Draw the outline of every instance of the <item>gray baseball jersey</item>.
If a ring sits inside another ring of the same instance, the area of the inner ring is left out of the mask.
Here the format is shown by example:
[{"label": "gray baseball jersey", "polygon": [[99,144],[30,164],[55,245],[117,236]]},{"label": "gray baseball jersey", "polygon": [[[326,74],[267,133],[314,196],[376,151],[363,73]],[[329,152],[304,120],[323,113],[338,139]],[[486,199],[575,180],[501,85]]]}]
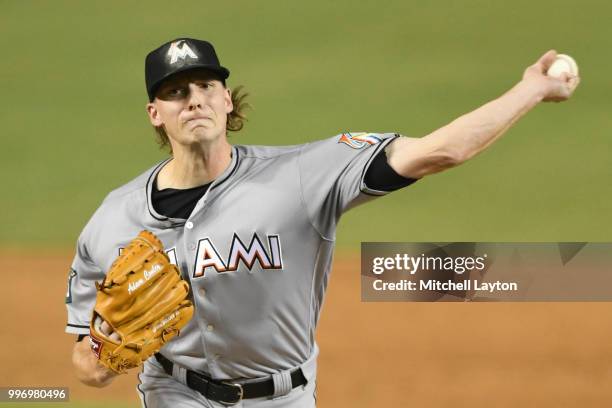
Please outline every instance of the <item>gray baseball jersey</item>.
[{"label": "gray baseball jersey", "polygon": [[336,226],[342,213],[354,205],[387,192],[368,189],[363,180],[366,169],[376,154],[395,138],[396,134],[356,134],[346,133],[316,142],[288,147],[233,146],[231,164],[211,185],[187,220],[167,218],[157,213],[151,203],[152,182],[167,160],[153,167],[132,181],[110,193],[89,221],[80,235],[69,279],[66,301],[68,314],[67,333],[87,334],[96,294],[94,282],[103,280],[105,273],[124,247],[143,229],[150,230],[160,238],[172,262],[176,264],[190,285],[195,308],[194,317],[178,336],[161,350],[164,355],[185,368],[205,372],[218,379],[257,378],[299,366],[316,353],[315,332],[330,271]]}]

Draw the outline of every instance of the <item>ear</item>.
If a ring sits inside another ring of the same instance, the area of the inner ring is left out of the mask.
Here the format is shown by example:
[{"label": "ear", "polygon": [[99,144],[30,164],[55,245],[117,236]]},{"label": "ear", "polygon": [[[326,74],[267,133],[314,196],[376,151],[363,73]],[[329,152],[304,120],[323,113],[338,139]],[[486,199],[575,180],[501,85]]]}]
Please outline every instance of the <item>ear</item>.
[{"label": "ear", "polygon": [[228,114],[233,111],[234,107],[232,101],[231,94],[231,90],[228,88],[226,88],[225,96],[226,112]]},{"label": "ear", "polygon": [[156,106],[154,103],[148,103],[146,106],[146,110],[150,121],[153,126],[156,127],[163,125],[163,122]]}]

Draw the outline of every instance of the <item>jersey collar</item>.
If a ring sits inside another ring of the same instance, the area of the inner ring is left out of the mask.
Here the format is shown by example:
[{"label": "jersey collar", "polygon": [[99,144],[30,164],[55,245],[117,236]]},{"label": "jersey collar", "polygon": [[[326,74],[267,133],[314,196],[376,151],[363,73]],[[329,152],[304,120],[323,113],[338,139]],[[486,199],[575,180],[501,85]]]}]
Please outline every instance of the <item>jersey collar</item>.
[{"label": "jersey collar", "polygon": [[[172,159],[169,158],[162,161],[151,170],[146,182],[144,192],[146,196],[146,205],[149,216],[145,223],[150,226],[159,228],[178,227],[184,225],[186,220],[177,218],[170,218],[160,214],[155,210],[152,204],[152,195],[153,183],[161,169]],[[210,192],[229,180],[235,173],[240,160],[239,151],[236,146],[232,146],[232,156],[230,164],[219,177],[216,178],[212,183],[205,196],[207,196]]]}]

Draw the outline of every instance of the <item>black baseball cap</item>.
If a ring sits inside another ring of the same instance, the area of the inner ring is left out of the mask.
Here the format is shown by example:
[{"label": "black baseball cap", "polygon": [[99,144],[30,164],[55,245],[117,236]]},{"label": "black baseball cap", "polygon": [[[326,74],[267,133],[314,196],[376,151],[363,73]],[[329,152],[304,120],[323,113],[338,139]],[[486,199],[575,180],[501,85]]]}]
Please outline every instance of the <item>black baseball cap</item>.
[{"label": "black baseball cap", "polygon": [[153,101],[157,90],[163,81],[174,74],[192,69],[201,68],[207,69],[216,73],[220,76],[223,81],[229,77],[230,71],[226,68],[221,66],[213,45],[206,41],[188,38],[178,38],[162,45],[148,54],[145,60],[145,80],[149,101]]}]

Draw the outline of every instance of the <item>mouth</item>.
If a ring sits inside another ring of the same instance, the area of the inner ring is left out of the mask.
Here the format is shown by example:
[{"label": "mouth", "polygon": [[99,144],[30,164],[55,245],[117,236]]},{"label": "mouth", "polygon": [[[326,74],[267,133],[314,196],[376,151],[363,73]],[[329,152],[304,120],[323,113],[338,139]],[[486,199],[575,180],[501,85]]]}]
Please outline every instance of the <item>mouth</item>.
[{"label": "mouth", "polygon": [[211,120],[211,118],[209,117],[195,117],[186,120],[185,123],[188,123],[201,120]]},{"label": "mouth", "polygon": [[196,118],[191,118],[185,121],[184,124],[187,128],[192,129],[192,130],[198,127],[208,127],[211,125],[212,119],[208,117],[194,117]]}]

